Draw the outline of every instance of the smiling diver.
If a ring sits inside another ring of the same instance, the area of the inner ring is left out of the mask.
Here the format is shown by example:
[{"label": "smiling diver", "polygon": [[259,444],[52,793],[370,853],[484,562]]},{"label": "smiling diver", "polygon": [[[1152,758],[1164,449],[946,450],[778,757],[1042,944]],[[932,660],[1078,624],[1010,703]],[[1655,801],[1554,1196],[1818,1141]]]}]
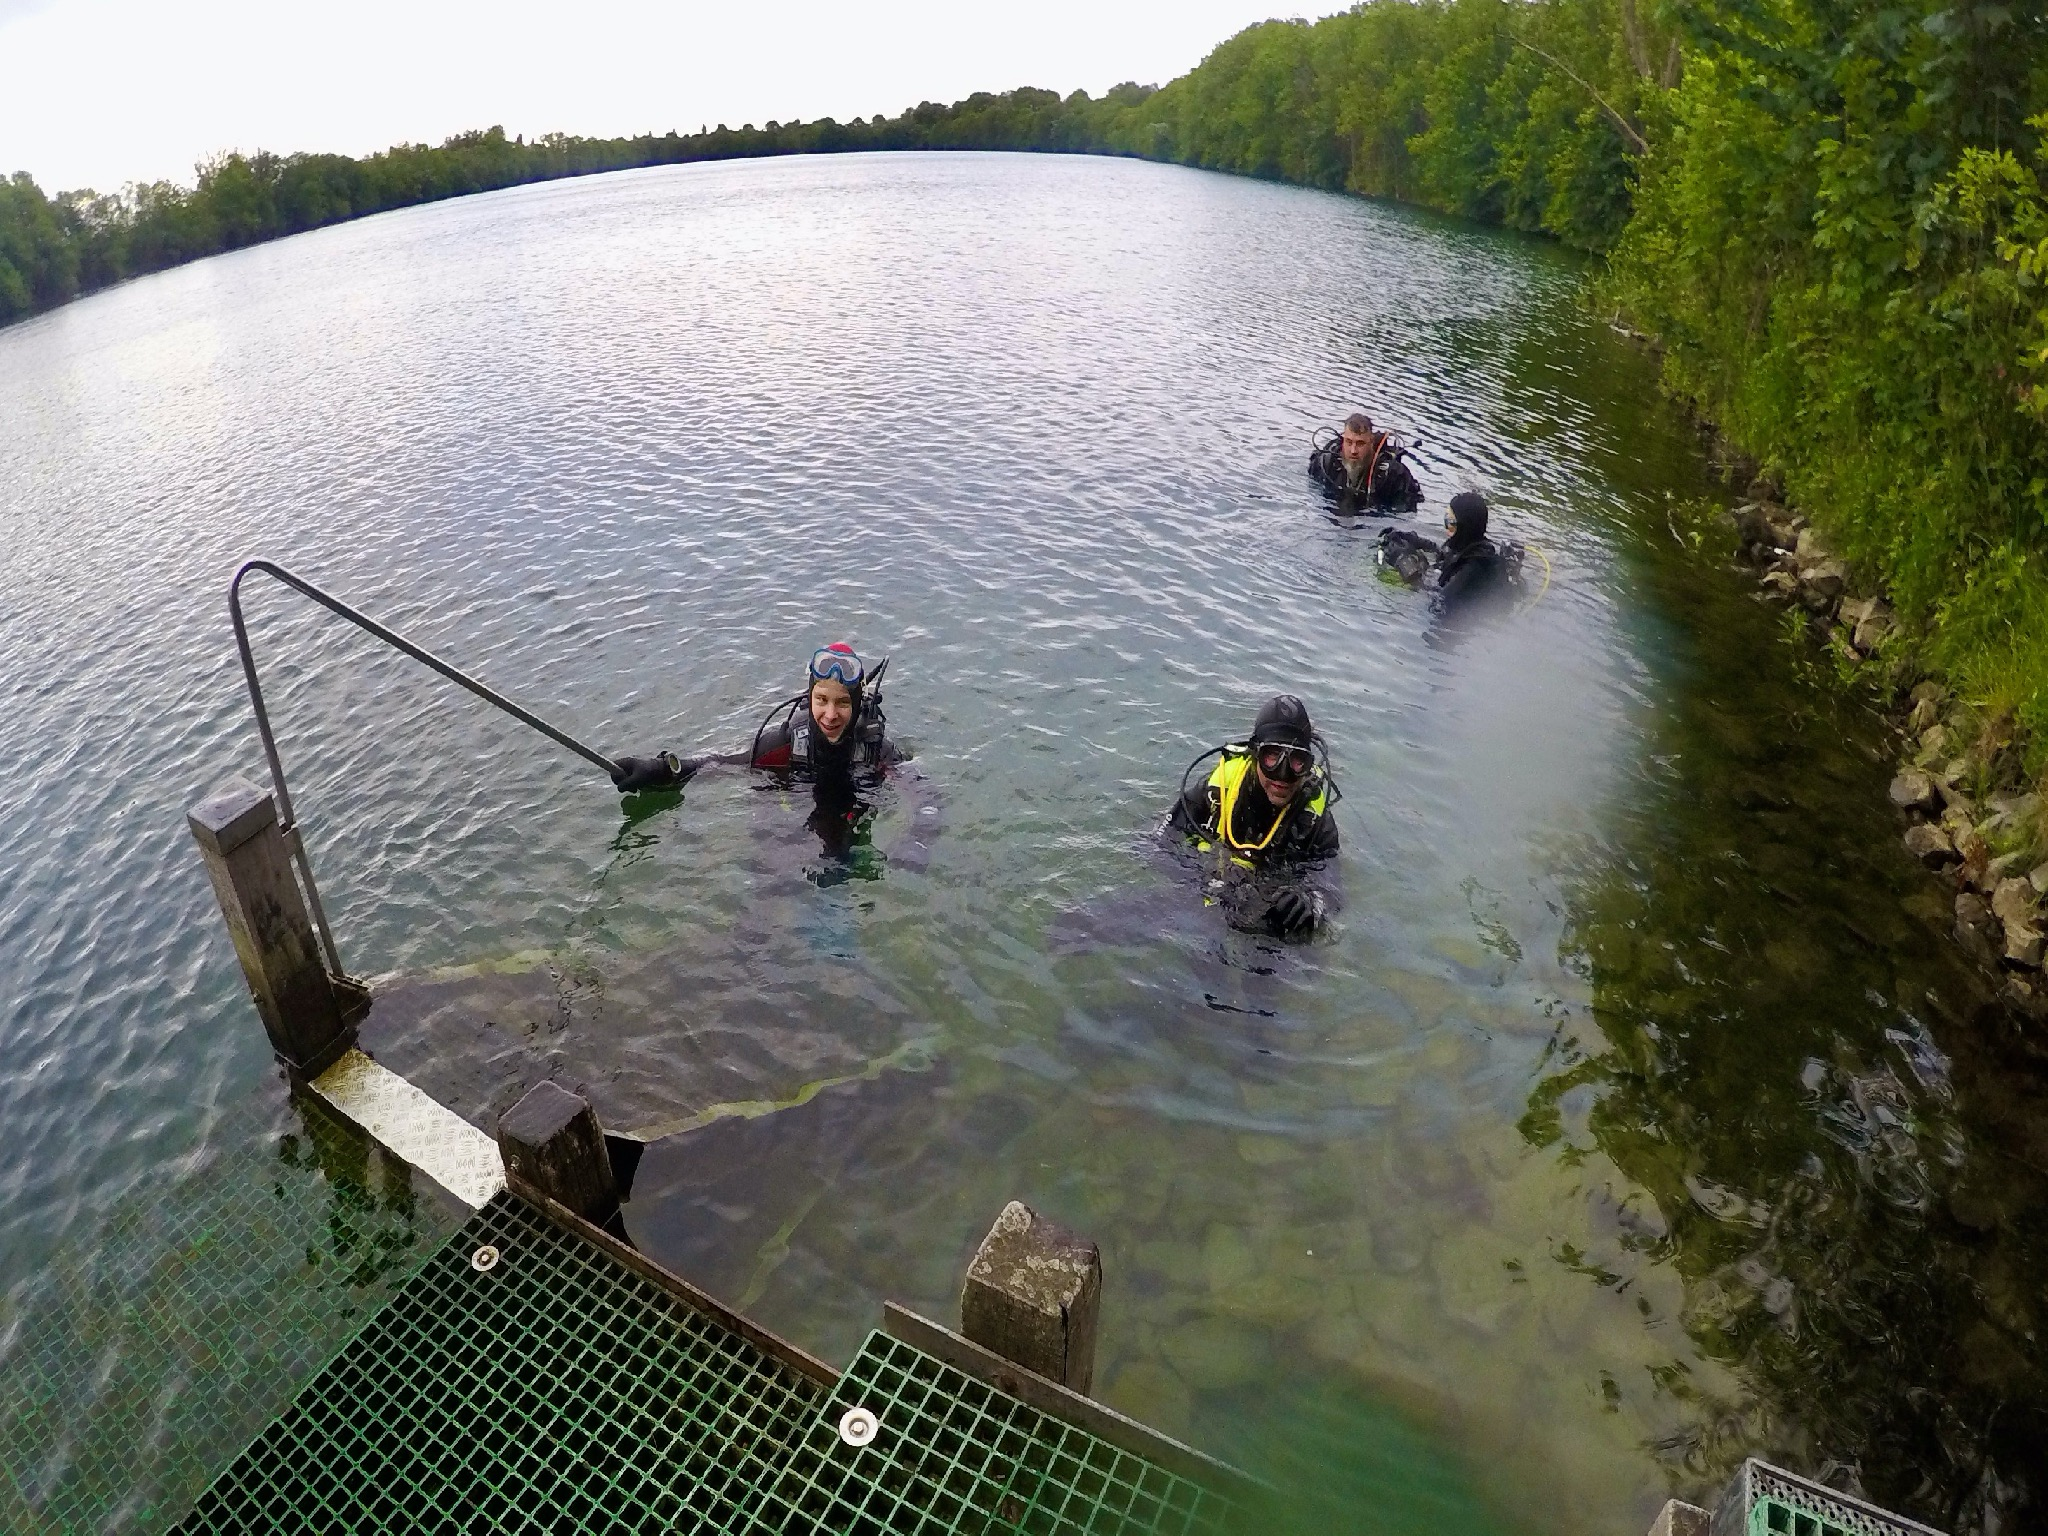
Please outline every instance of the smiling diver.
[{"label": "smiling diver", "polygon": [[773,706],[746,752],[680,758],[671,753],[621,758],[613,782],[622,793],[679,789],[708,764],[733,764],[809,778],[880,773],[904,759],[887,733],[879,685],[887,666],[886,659],[870,674],[858,654],[843,641],[820,648],[811,658],[806,690]]}]

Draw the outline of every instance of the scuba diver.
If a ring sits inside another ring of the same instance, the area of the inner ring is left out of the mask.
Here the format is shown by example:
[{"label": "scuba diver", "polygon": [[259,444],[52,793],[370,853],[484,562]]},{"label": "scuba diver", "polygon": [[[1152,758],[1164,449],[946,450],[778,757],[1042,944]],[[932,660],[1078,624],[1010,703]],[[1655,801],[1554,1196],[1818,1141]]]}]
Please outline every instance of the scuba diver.
[{"label": "scuba diver", "polygon": [[1309,462],[1309,474],[1329,494],[1339,499],[1339,511],[1381,514],[1413,510],[1422,500],[1421,488],[1406,463],[1404,450],[1391,434],[1377,432],[1369,415],[1356,411],[1346,419],[1340,432],[1325,427],[1317,433]]},{"label": "scuba diver", "polygon": [[[1281,937],[1310,935],[1335,905],[1335,890],[1320,889],[1314,878],[1339,852],[1339,833],[1331,812],[1341,795],[1328,764],[1327,750],[1302,701],[1292,694],[1273,696],[1259,711],[1247,741],[1211,749],[1190,764],[1166,825],[1204,851],[1221,854],[1221,873],[1211,883],[1211,895],[1224,904],[1233,926]],[[1190,785],[1194,770],[1213,755],[1219,760],[1204,782]]]},{"label": "scuba diver", "polygon": [[882,711],[880,683],[888,665],[886,657],[870,675],[850,645],[835,641],[812,656],[806,691],[773,707],[758,729],[746,761],[754,768],[783,771],[814,778],[853,773],[878,774],[902,759],[901,754],[886,734],[886,719]]},{"label": "scuba diver", "polygon": [[814,779],[880,773],[903,758],[887,735],[879,685],[888,665],[886,657],[871,675],[858,655],[842,641],[820,648],[811,659],[806,690],[774,705],[757,730],[751,747],[744,753],[705,754],[685,759],[665,751],[650,757],[621,757],[612,782],[621,793],[679,789],[701,769],[712,764],[742,765]]},{"label": "scuba diver", "polygon": [[1487,537],[1488,507],[1480,493],[1468,490],[1452,497],[1443,522],[1447,537],[1441,545],[1409,529],[1387,528],[1379,536],[1378,562],[1413,587],[1424,583],[1432,570],[1437,575],[1431,608],[1446,621],[1504,605],[1520,582],[1525,549],[1519,543]]},{"label": "scuba diver", "polygon": [[[880,685],[888,664],[886,658],[871,670],[848,644],[837,642],[820,648],[811,658],[805,690],[771,707],[746,751],[681,758],[672,753],[620,758],[614,785],[623,793],[679,790],[699,772],[712,765],[743,766],[775,775],[781,782],[804,781],[812,787],[813,807],[807,823],[828,859],[865,868],[872,861],[868,836],[876,808],[863,794],[909,758],[887,734]],[[938,827],[937,811],[928,794],[917,798],[912,835],[889,861],[905,868],[921,868]]]}]

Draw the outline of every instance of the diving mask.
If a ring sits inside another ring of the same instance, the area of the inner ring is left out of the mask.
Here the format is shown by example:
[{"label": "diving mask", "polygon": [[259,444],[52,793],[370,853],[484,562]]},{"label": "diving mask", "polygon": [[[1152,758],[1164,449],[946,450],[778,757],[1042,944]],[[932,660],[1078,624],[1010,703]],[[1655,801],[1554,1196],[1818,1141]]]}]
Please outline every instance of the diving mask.
[{"label": "diving mask", "polygon": [[865,678],[865,669],[859,657],[845,643],[836,643],[815,651],[810,663],[809,674],[813,680],[837,682],[851,689],[859,687]]},{"label": "diving mask", "polygon": [[1307,774],[1313,763],[1312,753],[1306,749],[1275,743],[1269,743],[1256,747],[1257,764],[1261,773],[1271,779],[1284,782],[1297,782]]}]

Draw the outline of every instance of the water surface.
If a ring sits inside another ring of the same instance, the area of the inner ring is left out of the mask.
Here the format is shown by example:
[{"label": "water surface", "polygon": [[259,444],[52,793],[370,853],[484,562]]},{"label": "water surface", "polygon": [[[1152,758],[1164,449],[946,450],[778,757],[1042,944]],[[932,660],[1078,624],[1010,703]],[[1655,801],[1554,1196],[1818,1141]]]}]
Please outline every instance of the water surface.
[{"label": "water surface", "polygon": [[[859,879],[819,855],[799,801],[708,775],[675,807],[635,820],[586,765],[272,589],[250,603],[285,755],[346,961],[367,974],[492,964],[553,1002],[515,1032],[569,1075],[601,1073],[653,1133],[690,1121],[713,1058],[723,1101],[816,1096],[781,1112],[719,1119],[648,1154],[629,1219],[646,1247],[827,1357],[845,1358],[889,1294],[945,1316],[965,1255],[1004,1199],[1022,1197],[1102,1243],[1106,1276],[1100,1385],[1108,1402],[1328,1496],[1361,1528],[1635,1533],[1669,1492],[1707,1493],[1747,1450],[1839,1468],[1935,1520],[2025,1528],[2044,1435],[2037,1336],[2040,1162],[2013,1107],[2014,1061],[1937,935],[1941,901],[1894,846],[1877,724],[1811,675],[1718,555],[1715,492],[1690,429],[1656,402],[1651,367],[1576,305],[1581,269],[1545,247],[1331,196],[1129,161],[941,154],[673,167],[514,190],[365,220],[149,278],[0,334],[1,973],[7,977],[0,1120],[29,1155],[0,1168],[0,1280],[20,1285],[123,1200],[179,1198],[162,1169],[269,1083],[270,1069],[181,816],[227,773],[262,774],[221,603],[237,559],[281,558],[613,752],[739,745],[824,639],[891,656],[890,721],[916,749],[922,787],[883,799]],[[1228,933],[1149,851],[1184,764],[1284,688],[1309,700],[1338,766],[1347,910],[1324,939],[1288,949]],[[1369,532],[1331,517],[1302,474],[1311,429],[1361,403],[1409,438],[1432,511],[1472,484],[1552,568],[1542,600],[1463,646],[1433,645],[1423,603],[1374,579]],[[452,1032],[408,1041],[458,1078],[497,1044]],[[905,856],[911,816],[929,802],[944,826],[926,858]]]}]

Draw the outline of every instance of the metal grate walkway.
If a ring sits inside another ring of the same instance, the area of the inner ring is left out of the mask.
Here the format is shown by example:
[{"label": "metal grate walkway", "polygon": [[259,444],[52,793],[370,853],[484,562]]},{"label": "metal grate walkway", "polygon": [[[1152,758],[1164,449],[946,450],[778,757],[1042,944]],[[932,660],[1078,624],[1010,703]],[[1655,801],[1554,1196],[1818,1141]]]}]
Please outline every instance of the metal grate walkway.
[{"label": "metal grate walkway", "polygon": [[[904,1342],[874,1332],[767,1490],[752,1529],[782,1533],[911,1533],[916,1536],[1022,1531],[1037,1536],[1180,1536],[1223,1531],[1227,1506],[1221,1496],[974,1380]],[[878,1421],[874,1441],[856,1449],[838,1431],[843,1414],[865,1408]]]},{"label": "metal grate walkway", "polygon": [[[1187,1536],[1221,1530],[1230,1507],[1224,1496],[1027,1405],[898,1340],[876,1332],[835,1387],[757,1345],[508,1193],[496,1196],[468,1222],[206,1491],[179,1533],[449,1531],[851,1533],[1042,1533],[1046,1536]],[[874,1414],[875,1432],[865,1445],[841,1436],[841,1418],[854,1406]]]}]

